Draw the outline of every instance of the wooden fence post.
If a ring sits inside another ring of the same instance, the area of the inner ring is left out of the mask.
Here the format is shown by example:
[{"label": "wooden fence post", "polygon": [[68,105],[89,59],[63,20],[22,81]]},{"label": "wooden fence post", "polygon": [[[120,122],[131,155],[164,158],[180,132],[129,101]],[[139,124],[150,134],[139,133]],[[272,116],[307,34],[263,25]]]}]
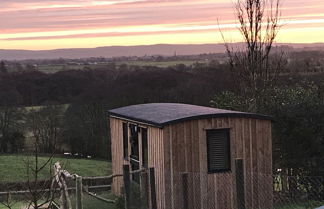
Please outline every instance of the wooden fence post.
[{"label": "wooden fence post", "polygon": [[125,209],[130,209],[130,169],[129,165],[123,165],[123,173],[124,189],[125,206]]},{"label": "wooden fence post", "polygon": [[71,201],[70,201],[67,184],[66,183],[64,172],[64,170],[62,170],[59,162],[56,162],[54,165],[55,174],[55,178],[60,188],[60,208],[63,209],[72,209]]},{"label": "wooden fence post", "polygon": [[80,176],[76,176],[76,209],[81,209],[83,208],[82,203],[82,177]]},{"label": "wooden fence post", "polygon": [[244,182],[244,169],[243,160],[241,159],[235,159],[235,164],[236,188],[236,193],[237,205],[237,209],[245,209],[245,203]]},{"label": "wooden fence post", "polygon": [[188,182],[189,184],[188,179],[188,173],[183,173],[182,176],[182,180],[183,196],[183,209],[188,209],[189,207],[188,191],[188,185],[189,187]]},{"label": "wooden fence post", "polygon": [[150,197],[151,205],[151,209],[157,209],[156,193],[155,182],[155,173],[154,168],[149,168],[149,172],[150,188]]}]

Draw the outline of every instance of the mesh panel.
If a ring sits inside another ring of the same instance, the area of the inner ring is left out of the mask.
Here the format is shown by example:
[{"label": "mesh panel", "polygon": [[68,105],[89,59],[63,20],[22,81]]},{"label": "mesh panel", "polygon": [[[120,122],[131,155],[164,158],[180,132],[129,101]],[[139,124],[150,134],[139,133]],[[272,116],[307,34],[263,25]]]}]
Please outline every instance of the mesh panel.
[{"label": "mesh panel", "polygon": [[[245,173],[243,179],[236,179],[232,173],[226,172],[215,174],[193,173],[179,173],[177,178],[181,179],[179,184],[174,185],[172,199],[174,208],[203,209],[226,209],[235,208],[258,209],[312,209],[324,205],[324,177],[307,177],[285,176],[276,176],[268,174],[252,173]],[[239,192],[237,189],[238,184],[243,184],[244,190]]]}]

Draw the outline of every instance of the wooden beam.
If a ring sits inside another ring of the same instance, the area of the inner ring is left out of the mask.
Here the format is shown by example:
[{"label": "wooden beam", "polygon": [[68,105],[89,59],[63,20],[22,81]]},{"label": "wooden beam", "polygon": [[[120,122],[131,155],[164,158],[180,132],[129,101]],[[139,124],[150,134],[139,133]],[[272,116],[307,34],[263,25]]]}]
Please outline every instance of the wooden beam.
[{"label": "wooden beam", "polygon": [[76,179],[76,209],[81,209],[83,208],[82,203],[82,178],[81,176],[77,176]]},{"label": "wooden beam", "polygon": [[155,173],[154,168],[150,168],[149,171],[150,188],[150,195],[151,205],[151,209],[157,209],[156,193],[155,182]]},{"label": "wooden beam", "polygon": [[130,182],[130,166],[128,165],[123,165],[123,173],[124,187],[124,191],[125,205],[125,209],[130,209],[130,188],[131,190],[130,185],[131,187]]},{"label": "wooden beam", "polygon": [[245,201],[244,184],[244,175],[243,160],[241,159],[235,159],[235,167],[236,185],[236,191],[237,205],[237,209],[245,209]]}]

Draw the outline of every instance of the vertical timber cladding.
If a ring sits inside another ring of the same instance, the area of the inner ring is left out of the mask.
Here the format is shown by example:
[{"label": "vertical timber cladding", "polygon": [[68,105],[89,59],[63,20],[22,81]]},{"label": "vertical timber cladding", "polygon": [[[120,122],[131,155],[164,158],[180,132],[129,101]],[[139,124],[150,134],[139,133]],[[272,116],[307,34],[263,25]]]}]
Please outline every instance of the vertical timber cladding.
[{"label": "vertical timber cladding", "polygon": [[[157,203],[158,209],[165,208],[165,200],[164,195],[165,191],[164,170],[164,154],[163,133],[162,129],[150,126],[143,126],[139,124],[141,128],[142,127],[147,129],[148,139],[148,167],[155,167],[155,179],[157,198]],[[137,123],[110,117],[110,123],[111,135],[111,139],[112,159],[112,168],[113,174],[123,174],[123,164],[129,164],[129,161],[124,159],[123,140],[123,123],[131,124],[135,124]],[[123,186],[123,182],[122,177],[113,178],[112,189],[113,193],[119,195],[122,193],[121,189]],[[142,138],[140,133],[139,136],[139,151],[140,159],[143,159],[142,152]],[[131,146],[129,141],[128,148],[129,154],[130,156],[130,148]],[[130,134],[130,131],[128,131],[128,138]]]},{"label": "vertical timber cladding", "polygon": [[164,197],[165,190],[164,171],[165,173],[164,164],[164,153],[163,134],[163,130],[159,128],[153,127],[148,127],[148,163],[149,167],[154,167],[155,171],[155,182],[156,190],[157,198],[156,196],[157,204],[157,208],[160,209],[165,208],[165,203],[166,199]]},{"label": "vertical timber cladding", "polygon": [[[236,208],[235,183],[235,158],[242,158],[244,162],[245,186],[245,197],[246,207],[251,209],[258,208],[261,204],[267,208],[271,208],[272,204],[271,200],[272,190],[272,179],[271,175],[272,171],[271,165],[272,159],[271,149],[272,145],[271,138],[271,121],[265,120],[246,118],[228,118],[218,118],[195,120],[169,125],[163,128],[164,163],[165,193],[165,208],[172,209],[182,208],[182,202],[181,173],[185,172],[189,172],[188,187],[189,194],[188,203],[189,209],[198,208],[207,209],[211,208],[224,209],[232,209]],[[206,129],[223,129],[230,128],[231,172],[218,173],[208,174],[207,162],[206,139]]]},{"label": "vertical timber cladding", "polygon": [[[124,163],[123,150],[123,137],[122,122],[121,120],[110,117],[110,123],[111,137],[112,141],[111,139],[112,158],[112,173],[115,174],[121,174],[124,172],[123,171],[122,167]],[[121,188],[123,184],[122,178],[116,177],[117,178],[113,178],[112,189],[113,193],[119,195],[121,195]]]}]

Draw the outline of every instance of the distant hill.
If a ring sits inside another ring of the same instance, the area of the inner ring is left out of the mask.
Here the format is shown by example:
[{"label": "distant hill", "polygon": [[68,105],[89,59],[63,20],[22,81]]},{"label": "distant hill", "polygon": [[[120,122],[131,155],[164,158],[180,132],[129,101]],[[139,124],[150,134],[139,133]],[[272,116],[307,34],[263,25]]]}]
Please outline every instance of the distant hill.
[{"label": "distant hill", "polygon": [[[72,59],[94,57],[112,57],[131,56],[160,55],[167,56],[171,56],[175,54],[180,55],[191,55],[209,53],[222,53],[226,50],[223,44],[195,44],[189,45],[181,44],[177,45],[165,44],[159,44],[155,45],[150,45],[128,46],[114,46],[91,48],[77,48],[67,49],[45,50],[12,50],[0,49],[0,60],[12,60],[35,59],[45,59],[68,58]],[[324,50],[324,43],[318,43],[314,44],[277,44],[277,46],[287,47],[287,49],[300,50]],[[232,45],[234,47],[238,47],[242,46],[242,43],[237,43]]]}]

